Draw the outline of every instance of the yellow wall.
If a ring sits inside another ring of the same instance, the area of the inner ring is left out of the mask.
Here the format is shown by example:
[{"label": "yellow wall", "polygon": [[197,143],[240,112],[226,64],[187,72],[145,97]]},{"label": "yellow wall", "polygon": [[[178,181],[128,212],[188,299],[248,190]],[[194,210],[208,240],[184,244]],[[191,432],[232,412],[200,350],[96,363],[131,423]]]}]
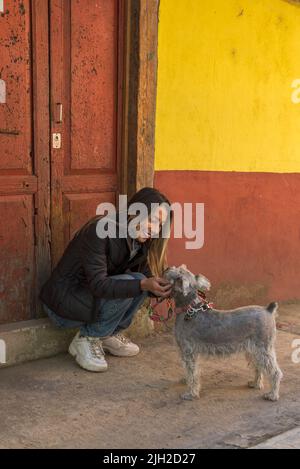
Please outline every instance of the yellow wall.
[{"label": "yellow wall", "polygon": [[160,0],[159,55],[156,141],[156,170],[194,170],[300,172],[300,104],[293,104],[291,98],[292,92],[291,83],[300,76],[300,8],[282,0]]}]

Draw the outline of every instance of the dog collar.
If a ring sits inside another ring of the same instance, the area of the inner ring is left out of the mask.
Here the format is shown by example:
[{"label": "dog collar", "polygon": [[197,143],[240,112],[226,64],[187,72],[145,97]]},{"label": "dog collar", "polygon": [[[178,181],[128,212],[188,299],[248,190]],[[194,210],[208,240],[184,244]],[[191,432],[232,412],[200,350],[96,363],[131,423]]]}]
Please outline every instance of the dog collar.
[{"label": "dog collar", "polygon": [[208,303],[204,302],[200,303],[195,306],[189,305],[187,309],[184,311],[183,312],[185,313],[184,318],[184,320],[190,320],[194,318],[200,311],[206,311],[210,309],[211,309],[211,307]]},{"label": "dog collar", "polygon": [[[175,314],[185,314],[184,319],[189,320],[196,316],[197,313],[201,311],[207,311],[213,307],[213,303],[208,302],[204,293],[199,290],[197,293],[200,303],[195,303],[194,301],[184,308],[176,308],[175,307],[171,298],[163,299],[164,298],[156,299],[156,304],[154,304],[150,301],[148,308],[148,313],[151,320],[155,321],[166,322],[172,318],[176,309],[179,311]],[[165,300],[167,304],[167,316],[161,315],[156,312],[156,308]]]},{"label": "dog collar", "polygon": [[198,291],[198,300],[200,300],[200,304],[199,302],[195,302],[195,300],[185,308],[181,312],[184,313],[184,320],[190,320],[194,318],[200,311],[206,311],[212,308],[213,304],[208,301],[204,293],[200,291]]}]

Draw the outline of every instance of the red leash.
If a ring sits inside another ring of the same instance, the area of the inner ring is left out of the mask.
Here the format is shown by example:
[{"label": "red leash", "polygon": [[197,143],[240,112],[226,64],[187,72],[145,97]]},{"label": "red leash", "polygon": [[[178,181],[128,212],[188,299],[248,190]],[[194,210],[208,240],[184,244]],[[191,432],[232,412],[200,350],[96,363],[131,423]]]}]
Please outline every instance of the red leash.
[{"label": "red leash", "polygon": [[[168,321],[174,316],[175,308],[174,300],[171,298],[158,298],[160,299],[156,299],[156,302],[153,306],[151,298],[150,304],[148,308],[149,314],[150,319],[157,322],[166,322]],[[164,301],[166,301],[167,305],[167,316],[160,314],[156,311],[156,307]],[[205,293],[198,290],[197,294],[202,303],[208,305],[209,309],[213,307],[213,303],[209,302],[206,298]]]},{"label": "red leash", "polygon": [[[175,308],[174,301],[170,298],[159,298],[161,299],[156,299],[156,302],[153,306],[151,298],[150,304],[148,310],[150,319],[157,322],[165,322],[171,319],[173,315]],[[165,302],[166,300],[168,309],[167,310],[167,314],[166,318],[164,315],[159,314],[156,310],[157,306],[163,302],[164,300]]]}]

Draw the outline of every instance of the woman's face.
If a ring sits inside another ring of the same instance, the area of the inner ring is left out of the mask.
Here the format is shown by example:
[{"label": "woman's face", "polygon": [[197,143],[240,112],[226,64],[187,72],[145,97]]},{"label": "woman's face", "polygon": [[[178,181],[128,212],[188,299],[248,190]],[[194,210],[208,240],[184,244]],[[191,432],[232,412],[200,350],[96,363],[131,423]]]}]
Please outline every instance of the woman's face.
[{"label": "woman's face", "polygon": [[164,206],[159,206],[154,212],[153,210],[152,216],[150,216],[140,224],[139,229],[139,235],[136,239],[141,243],[145,242],[152,237],[159,234],[161,228],[167,219],[168,215],[167,210]]}]

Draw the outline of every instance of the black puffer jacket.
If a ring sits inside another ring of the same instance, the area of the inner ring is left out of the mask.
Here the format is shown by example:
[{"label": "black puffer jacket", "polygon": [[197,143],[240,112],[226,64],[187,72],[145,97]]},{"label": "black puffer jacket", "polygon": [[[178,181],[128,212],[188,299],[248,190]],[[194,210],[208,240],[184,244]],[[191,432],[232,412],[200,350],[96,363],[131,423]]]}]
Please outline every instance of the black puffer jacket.
[{"label": "black puffer jacket", "polygon": [[101,298],[121,298],[134,297],[141,294],[140,279],[127,280],[110,278],[110,276],[123,273],[128,269],[144,273],[148,277],[152,277],[147,261],[147,254],[149,247],[149,241],[144,242],[141,248],[130,262],[130,239],[122,238],[99,238],[96,233],[97,218],[86,228],[78,231],[68,245],[62,257],[49,278],[42,288],[39,297],[53,312],[65,318],[87,322],[94,322],[98,311],[99,302]]}]

